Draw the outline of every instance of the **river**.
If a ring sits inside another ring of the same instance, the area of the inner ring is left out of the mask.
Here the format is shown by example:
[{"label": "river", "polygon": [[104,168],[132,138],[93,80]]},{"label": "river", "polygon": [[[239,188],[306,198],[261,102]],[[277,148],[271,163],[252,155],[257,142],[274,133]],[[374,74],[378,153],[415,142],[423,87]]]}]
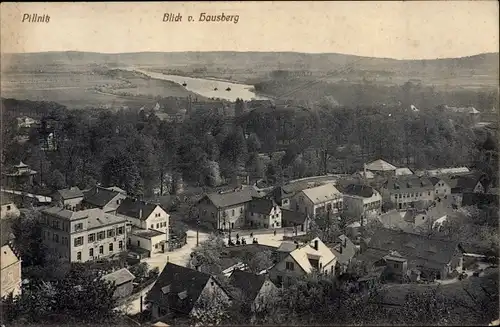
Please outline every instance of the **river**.
[{"label": "river", "polygon": [[[146,75],[154,79],[167,80],[181,85],[186,84],[184,87],[188,90],[192,92],[208,98],[219,98],[234,101],[238,98],[242,99],[246,101],[254,99],[259,100],[265,100],[270,98],[258,95],[253,90],[253,85],[248,85],[212,79],[187,77],[176,75],[170,75],[156,72],[152,72],[134,68],[129,68],[126,70],[133,70]],[[230,91],[225,89],[230,88]]]}]

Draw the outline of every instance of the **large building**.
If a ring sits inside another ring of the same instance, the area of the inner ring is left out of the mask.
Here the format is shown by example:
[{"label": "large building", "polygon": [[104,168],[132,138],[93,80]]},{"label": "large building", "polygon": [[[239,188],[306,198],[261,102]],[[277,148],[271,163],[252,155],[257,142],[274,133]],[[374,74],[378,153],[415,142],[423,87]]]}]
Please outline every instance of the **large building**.
[{"label": "large building", "polygon": [[383,185],[381,189],[382,197],[384,201],[389,201],[395,204],[397,209],[404,209],[416,206],[416,203],[420,202],[429,203],[435,200],[435,191],[433,183],[426,177],[419,177],[415,175],[408,176],[403,176],[396,178],[389,178]]},{"label": "large building", "polygon": [[350,184],[342,189],[344,208],[344,212],[350,216],[356,218],[380,214],[382,203],[382,197],[379,192],[370,186],[358,184]]},{"label": "large building", "polygon": [[325,213],[330,210],[332,214],[339,213],[343,207],[343,200],[342,195],[336,187],[333,184],[329,183],[323,185],[302,190],[293,197],[291,203],[291,209],[305,214],[314,217],[319,214]]},{"label": "large building", "polygon": [[106,213],[102,210],[97,208],[78,211],[73,211],[58,207],[52,207],[47,209],[42,210],[42,237],[44,244],[62,258],[72,262],[85,262],[91,260],[110,256],[121,252],[126,249],[126,231],[127,219]]},{"label": "large building", "polygon": [[249,203],[255,198],[259,197],[254,188],[244,188],[237,190],[207,194],[198,202],[199,217],[202,223],[209,225],[213,228],[222,230],[245,227],[246,223],[246,216],[248,211]]}]

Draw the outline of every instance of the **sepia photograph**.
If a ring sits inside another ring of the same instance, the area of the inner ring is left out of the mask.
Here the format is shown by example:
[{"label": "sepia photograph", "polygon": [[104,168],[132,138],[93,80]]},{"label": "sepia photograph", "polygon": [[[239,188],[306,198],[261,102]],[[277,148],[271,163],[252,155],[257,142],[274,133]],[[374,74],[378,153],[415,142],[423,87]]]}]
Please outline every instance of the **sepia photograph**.
[{"label": "sepia photograph", "polygon": [[323,1],[55,2],[3,2],[0,6],[1,61],[0,153],[1,326],[409,326],[499,326],[499,74],[499,2],[486,1]]}]

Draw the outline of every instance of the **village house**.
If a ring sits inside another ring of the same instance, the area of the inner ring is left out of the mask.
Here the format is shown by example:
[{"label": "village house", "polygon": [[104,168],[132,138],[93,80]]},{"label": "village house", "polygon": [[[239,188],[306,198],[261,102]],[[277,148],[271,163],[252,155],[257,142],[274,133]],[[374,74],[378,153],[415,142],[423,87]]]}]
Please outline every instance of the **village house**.
[{"label": "village house", "polygon": [[346,272],[352,260],[355,256],[357,252],[357,249],[354,243],[345,235],[338,235],[336,243],[329,246],[330,249],[337,259],[336,272],[342,274]]},{"label": "village house", "polygon": [[132,248],[137,247],[143,249],[147,251],[148,256],[158,253],[163,253],[168,250],[167,244],[169,239],[166,239],[166,233],[153,229],[147,229],[137,228],[132,226],[127,232],[129,248],[134,249]]},{"label": "village house", "polygon": [[309,231],[311,220],[307,215],[301,212],[294,211],[282,208],[281,210],[283,227],[287,228],[288,227],[293,227],[295,235],[306,233]]},{"label": "village house", "polygon": [[189,316],[194,311],[199,310],[205,305],[209,305],[211,301],[224,301],[230,303],[231,299],[229,294],[224,290],[214,276],[168,262],[162,271],[152,288],[148,293],[146,297],[146,303],[150,305],[152,320],[156,321],[168,316]]},{"label": "village house", "polygon": [[426,177],[420,177],[413,175],[409,176],[394,178],[390,178],[382,185],[381,192],[383,200],[393,202],[398,210],[404,209],[415,206],[419,202],[432,202],[435,198],[435,192],[434,187],[430,180]]},{"label": "village house", "polygon": [[58,254],[60,258],[73,262],[85,262],[90,260],[108,257],[126,250],[126,228],[127,220],[121,217],[109,214],[97,208],[77,211],[73,211],[58,207],[51,207],[41,211],[42,215],[42,239],[44,244],[51,250]]},{"label": "village house", "polygon": [[282,213],[280,207],[274,201],[270,199],[260,198],[255,198],[249,202],[248,207],[247,221],[246,226],[261,228],[259,227],[267,228],[282,228]]},{"label": "village house", "polygon": [[258,195],[255,189],[249,187],[247,188],[240,188],[236,190],[206,194],[203,198],[199,200],[197,205],[200,219],[202,223],[205,223],[216,229],[223,230],[238,228],[243,228],[246,224],[246,218],[249,204],[255,196],[256,199]]},{"label": "village house", "polygon": [[64,208],[70,210],[75,211],[81,209],[81,204],[84,198],[84,193],[77,187],[73,187],[66,189],[62,189],[55,192],[52,197],[53,201],[53,204]]},{"label": "village house", "polygon": [[33,185],[34,177],[37,173],[37,171],[30,169],[30,167],[22,162],[18,163],[20,164],[14,166],[7,170],[2,172],[3,176],[5,180],[5,185],[16,188],[22,185]]},{"label": "village house", "polygon": [[111,187],[105,188],[100,186],[96,186],[85,192],[84,191],[83,205],[87,208],[99,208],[106,212],[106,213],[115,214],[122,201],[127,198],[126,192],[116,187]]},{"label": "village house", "polygon": [[310,187],[307,183],[294,182],[296,183],[288,184],[276,187],[264,197],[272,199],[283,209],[291,209],[290,205],[292,197],[299,192],[304,189]]},{"label": "village house", "polygon": [[113,297],[116,299],[120,299],[125,298],[131,295],[133,290],[133,281],[135,277],[128,269],[122,268],[111,273],[107,274],[102,277],[103,280],[113,283],[116,288]]},{"label": "village house", "polygon": [[311,241],[301,245],[288,242],[284,242],[286,246],[281,246],[278,250],[280,252],[280,259],[276,265],[269,270],[269,275],[272,281],[279,285],[287,285],[293,281],[293,279],[309,274],[315,271],[324,274],[335,274],[337,259],[333,253],[318,237]]},{"label": "village house", "polygon": [[9,243],[6,244],[1,247],[1,269],[0,273],[1,277],[1,288],[0,299],[10,294],[14,296],[21,294],[21,285],[22,281],[21,274],[21,261],[20,256]]},{"label": "village house", "polygon": [[435,197],[440,197],[451,196],[451,186],[446,182],[446,178],[442,178],[435,176],[433,176],[429,178],[434,187],[434,191]]},{"label": "village house", "polygon": [[350,184],[342,188],[344,209],[343,207],[344,213],[351,217],[356,217],[356,218],[368,216],[375,216],[380,214],[382,205],[382,197],[379,192],[370,186],[358,184]]},{"label": "village house", "polygon": [[4,219],[17,218],[20,216],[20,211],[12,200],[11,201],[8,197],[2,196],[0,199],[1,203],[0,212],[0,219]]},{"label": "village house", "polygon": [[463,259],[462,252],[457,242],[447,241],[439,239],[430,238],[427,236],[388,229],[381,229],[368,240],[367,248],[356,258],[364,262],[369,266],[374,266],[384,265],[389,267],[389,275],[395,276],[395,280],[402,281],[406,279],[411,279],[415,280],[422,279],[430,280],[447,278],[449,274],[454,271],[461,272],[463,263]]},{"label": "village house", "polygon": [[165,234],[165,240],[168,240],[169,228],[169,214],[159,205],[128,197],[121,201],[116,211],[117,216],[125,218],[133,227],[144,229],[150,229],[162,232]]},{"label": "village house", "polygon": [[278,289],[266,274],[259,275],[239,270],[234,270],[229,277],[229,284],[234,287],[236,291],[232,296],[233,299],[238,300],[244,305],[249,305],[252,312],[257,312],[268,307],[267,306],[272,304],[273,295],[277,294]]},{"label": "village house", "polygon": [[470,172],[472,173],[451,176],[447,179],[447,183],[451,186],[451,195],[455,205],[460,206],[462,205],[462,201],[464,193],[485,193],[484,176],[483,174],[476,172]]},{"label": "village house", "polygon": [[328,211],[335,214],[341,212],[343,207],[343,202],[342,195],[334,185],[330,183],[311,188],[305,189],[301,191],[292,197],[292,204],[291,208],[296,211],[304,213],[313,217],[320,214],[325,213]]}]

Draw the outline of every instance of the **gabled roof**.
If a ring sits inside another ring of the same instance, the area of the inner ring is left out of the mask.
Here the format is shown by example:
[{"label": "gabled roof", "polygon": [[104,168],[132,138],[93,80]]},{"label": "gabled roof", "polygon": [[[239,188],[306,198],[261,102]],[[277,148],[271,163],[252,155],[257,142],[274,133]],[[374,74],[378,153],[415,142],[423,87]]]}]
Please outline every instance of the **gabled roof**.
[{"label": "gabled roof", "polygon": [[132,281],[136,278],[135,277],[128,269],[124,268],[123,268],[108,274],[102,277],[105,280],[110,282],[114,282],[116,286],[118,286],[122,284],[127,282]]},{"label": "gabled roof", "polygon": [[271,199],[259,198],[255,198],[250,201],[248,208],[250,212],[269,215],[271,211],[277,204]]},{"label": "gabled roof", "polygon": [[401,168],[396,168],[395,173],[396,176],[400,176],[413,175],[413,172],[408,168],[405,167]]},{"label": "gabled roof", "polygon": [[259,293],[262,287],[267,279],[265,275],[257,275],[253,273],[247,272],[240,270],[234,270],[230,276],[230,284],[241,291],[244,296],[249,300],[253,302]]},{"label": "gabled roof", "polygon": [[[191,312],[196,302],[199,298],[208,281],[211,279],[211,275],[168,262],[162,271],[152,288],[148,293],[146,299],[147,302],[153,302],[172,309],[179,312],[187,314]],[[213,279],[215,283],[217,281]]]},{"label": "gabled roof", "polygon": [[244,188],[241,190],[239,190],[221,193],[213,193],[207,194],[201,199],[207,198],[218,208],[223,208],[237,205],[249,202],[255,197],[259,197],[255,189],[251,188]]},{"label": "gabled roof", "polygon": [[7,267],[17,262],[21,259],[18,258],[13,250],[9,244],[8,244],[1,246],[1,268],[2,270]]},{"label": "gabled roof", "polygon": [[[314,269],[309,260],[311,258],[316,259],[320,259],[323,265],[324,266],[329,263],[336,259],[334,253],[317,237],[307,244],[300,247],[290,252],[290,255],[305,272],[308,273],[312,272]],[[314,249],[314,245],[317,240],[318,246],[318,250]]]},{"label": "gabled roof", "polygon": [[277,250],[279,252],[291,252],[296,249],[297,249],[297,244],[293,242],[289,241],[283,241],[280,245]]},{"label": "gabled roof", "polygon": [[422,235],[402,232],[384,228],[379,230],[371,239],[368,245],[369,248],[373,248],[379,250],[392,251],[396,251],[411,261],[417,262],[417,264],[421,265],[439,267],[437,266],[448,264],[451,260],[457,248],[458,243],[456,242],[430,238]]},{"label": "gabled roof", "polygon": [[148,218],[151,214],[159,205],[151,203],[146,202],[133,198],[127,198],[122,200],[121,204],[118,206],[117,211],[118,214],[137,219],[144,220]]},{"label": "gabled roof", "polygon": [[58,190],[57,192],[61,197],[61,198],[65,200],[70,199],[82,197],[84,196],[83,192],[77,187],[70,187],[72,188]]},{"label": "gabled roof", "polygon": [[123,194],[119,192],[109,188],[105,188],[98,186],[96,186],[88,191],[84,192],[84,201],[95,206],[102,208],[106,206],[118,195]]},{"label": "gabled roof", "polygon": [[397,168],[391,164],[381,159],[378,159],[366,165],[366,169],[368,170],[375,171],[395,171]]},{"label": "gabled roof", "polygon": [[304,224],[307,220],[307,215],[301,212],[299,212],[282,208],[281,210],[282,218],[282,223],[284,224],[293,226],[294,225],[300,225]]},{"label": "gabled roof", "polygon": [[345,194],[368,198],[372,197],[375,193],[373,188],[369,186],[360,184],[350,184],[343,188],[343,193]]},{"label": "gabled roof", "polygon": [[395,178],[389,178],[385,184],[384,182],[384,187],[391,191],[404,191],[409,192],[422,191],[426,191],[433,190],[433,185],[430,180],[426,177],[413,175],[407,176],[402,176]]},{"label": "gabled roof", "polygon": [[[339,241],[337,244],[330,248],[337,259],[337,262],[341,264],[346,264],[355,256],[356,252],[356,247],[352,241],[345,235],[342,235],[338,236]],[[339,249],[342,248],[342,250]]]},{"label": "gabled roof", "polygon": [[469,173],[471,174],[453,176],[449,179],[449,183],[452,189],[452,193],[461,192],[472,192],[476,186],[482,179],[483,175],[479,173]]},{"label": "gabled roof", "polygon": [[337,198],[342,195],[333,184],[329,183],[323,185],[311,188],[305,189],[301,191],[309,200],[315,204],[321,203],[332,200]]}]

